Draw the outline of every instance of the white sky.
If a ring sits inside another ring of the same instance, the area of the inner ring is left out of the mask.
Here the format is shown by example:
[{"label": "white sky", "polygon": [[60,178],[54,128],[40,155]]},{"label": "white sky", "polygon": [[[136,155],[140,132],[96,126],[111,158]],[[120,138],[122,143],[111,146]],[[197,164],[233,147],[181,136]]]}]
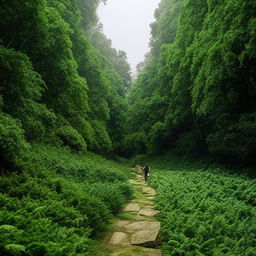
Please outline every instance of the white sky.
[{"label": "white sky", "polygon": [[144,60],[144,55],[150,50],[148,45],[150,38],[150,25],[154,20],[154,12],[158,5],[161,0],[107,0],[106,6],[102,3],[98,9],[98,13],[100,21],[103,25],[103,30],[105,34],[108,38],[112,40],[112,46],[118,50],[124,50],[127,54],[128,60],[131,65],[132,70],[135,71],[136,65],[140,62]]}]

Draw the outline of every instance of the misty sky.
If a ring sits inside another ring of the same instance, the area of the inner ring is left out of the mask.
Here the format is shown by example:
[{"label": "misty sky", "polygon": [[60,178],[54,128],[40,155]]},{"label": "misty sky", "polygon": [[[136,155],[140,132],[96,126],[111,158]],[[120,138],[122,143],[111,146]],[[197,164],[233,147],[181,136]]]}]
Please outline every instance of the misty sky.
[{"label": "misty sky", "polygon": [[136,65],[140,62],[144,60],[145,53],[149,51],[148,45],[150,38],[150,25],[154,20],[154,12],[158,5],[161,0],[107,0],[107,5],[101,4],[98,11],[99,18],[100,16],[100,21],[103,25],[103,30],[105,34],[108,38],[112,40],[112,46],[118,50],[123,50],[127,53],[129,64],[130,62],[133,72],[136,68]]}]

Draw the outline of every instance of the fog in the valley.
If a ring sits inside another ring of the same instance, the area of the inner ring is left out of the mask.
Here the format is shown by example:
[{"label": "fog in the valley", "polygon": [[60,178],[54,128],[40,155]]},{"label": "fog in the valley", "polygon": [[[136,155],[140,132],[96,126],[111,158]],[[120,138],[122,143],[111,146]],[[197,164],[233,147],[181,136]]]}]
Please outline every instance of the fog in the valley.
[{"label": "fog in the valley", "polygon": [[126,52],[128,57],[129,62],[133,71],[136,69],[136,65],[140,62],[144,60],[144,54],[150,50],[148,46],[150,38],[150,25],[154,20],[154,12],[158,5],[161,0],[108,0],[105,6],[102,2],[99,8],[98,12],[100,19],[100,21],[103,25],[103,30],[107,37],[112,40],[113,47],[118,50],[122,50]]}]

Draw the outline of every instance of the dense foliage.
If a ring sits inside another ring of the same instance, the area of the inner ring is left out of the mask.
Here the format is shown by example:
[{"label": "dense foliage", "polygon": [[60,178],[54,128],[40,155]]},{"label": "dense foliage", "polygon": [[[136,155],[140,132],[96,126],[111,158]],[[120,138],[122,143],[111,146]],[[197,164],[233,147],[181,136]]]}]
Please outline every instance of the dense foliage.
[{"label": "dense foliage", "polygon": [[164,256],[222,256],[227,255],[234,256],[238,255],[251,256],[256,254],[255,242],[256,238],[255,232],[256,226],[256,219],[255,180],[238,174],[233,174],[228,172],[222,168],[212,167],[206,167],[205,165],[186,162],[181,162],[176,160],[171,163],[166,163],[163,169],[156,164],[155,172],[151,175],[151,184],[156,188],[157,192],[156,200],[157,204],[157,208],[162,212],[159,215],[162,225],[163,242],[162,247]]},{"label": "dense foliage", "polygon": [[255,75],[256,61],[255,49],[256,21],[255,17],[256,7],[255,1],[229,0],[224,1],[196,0],[163,0],[155,13],[156,22],[152,24],[152,30],[151,51],[144,63],[138,66],[141,71],[129,97],[129,104],[128,121],[129,130],[126,142],[127,153],[158,153],[171,149],[179,154],[199,154],[210,153],[214,156],[227,162],[250,164],[255,163],[256,141],[256,79]]},{"label": "dense foliage", "polygon": [[0,18],[0,187],[0,255],[59,255],[95,255],[92,239],[105,230],[110,220],[131,196],[132,190],[126,181],[128,177],[123,168],[87,152],[87,150],[106,154],[119,152],[123,138],[124,125],[122,121],[127,108],[125,96],[130,84],[130,69],[126,59],[126,54],[113,49],[110,42],[103,35],[97,19],[96,10],[101,0],[29,0],[23,1],[16,0],[12,1],[1,1]]},{"label": "dense foliage", "polygon": [[95,255],[92,251],[95,247],[92,239],[106,228],[113,215],[119,212],[126,200],[130,199],[133,191],[131,185],[127,184],[127,170],[115,163],[104,159],[91,153],[85,154],[72,154],[69,149],[59,149],[50,146],[35,145],[20,164],[24,172],[6,173],[0,177],[0,254],[8,256],[15,255],[47,255],[51,256],[68,255]]},{"label": "dense foliage", "polygon": [[[93,152],[118,152],[122,141],[123,129],[122,120],[126,111],[125,94],[130,83],[130,69],[127,63],[125,53],[114,50],[109,42],[102,33],[97,21],[96,9],[100,1],[96,0],[87,0],[35,1],[30,0],[26,1],[3,1],[0,13],[1,17],[0,26],[0,77],[1,81],[0,90],[0,110],[5,119],[9,118],[12,123],[17,123],[17,134],[24,133],[26,142],[36,141],[47,142],[58,146],[61,141],[73,149],[86,151],[87,147]],[[1,155],[7,158],[8,152],[1,146]],[[7,143],[1,140],[0,145]],[[0,125],[8,125],[6,121]],[[20,136],[16,136],[17,144]]]}]

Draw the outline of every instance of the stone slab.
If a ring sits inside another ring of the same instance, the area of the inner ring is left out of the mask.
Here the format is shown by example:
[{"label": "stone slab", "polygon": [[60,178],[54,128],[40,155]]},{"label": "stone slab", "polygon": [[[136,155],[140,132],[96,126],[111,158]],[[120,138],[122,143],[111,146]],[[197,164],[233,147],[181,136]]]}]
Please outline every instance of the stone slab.
[{"label": "stone slab", "polygon": [[134,245],[146,247],[155,247],[158,243],[159,230],[157,233],[156,230],[140,230],[142,231],[138,231],[132,234],[131,239],[131,244]]},{"label": "stone slab", "polygon": [[160,222],[152,221],[137,221],[139,222],[134,222],[130,224],[126,225],[125,226],[126,229],[131,232],[136,231],[145,230],[149,230],[154,231],[158,233],[159,233],[160,229]]},{"label": "stone slab", "polygon": [[156,192],[153,188],[149,187],[143,187],[142,190],[143,192],[149,194],[150,196],[154,196],[156,193]]},{"label": "stone slab", "polygon": [[116,227],[122,228],[131,223],[131,221],[123,220],[119,221],[118,220],[115,224]]},{"label": "stone slab", "polygon": [[160,211],[149,208],[142,208],[138,213],[139,215],[152,217],[158,214]]},{"label": "stone slab", "polygon": [[146,200],[140,199],[134,199],[136,200],[132,200],[131,202],[138,203],[142,206],[147,208],[148,206],[152,208],[153,206],[154,208],[154,204],[155,205],[153,201],[145,199]]},{"label": "stone slab", "polygon": [[140,209],[141,208],[139,204],[135,203],[129,203],[129,205],[128,203],[124,209],[125,212],[138,212]]},{"label": "stone slab", "polygon": [[109,242],[112,245],[126,246],[130,245],[128,237],[126,233],[120,232],[114,232]]}]

